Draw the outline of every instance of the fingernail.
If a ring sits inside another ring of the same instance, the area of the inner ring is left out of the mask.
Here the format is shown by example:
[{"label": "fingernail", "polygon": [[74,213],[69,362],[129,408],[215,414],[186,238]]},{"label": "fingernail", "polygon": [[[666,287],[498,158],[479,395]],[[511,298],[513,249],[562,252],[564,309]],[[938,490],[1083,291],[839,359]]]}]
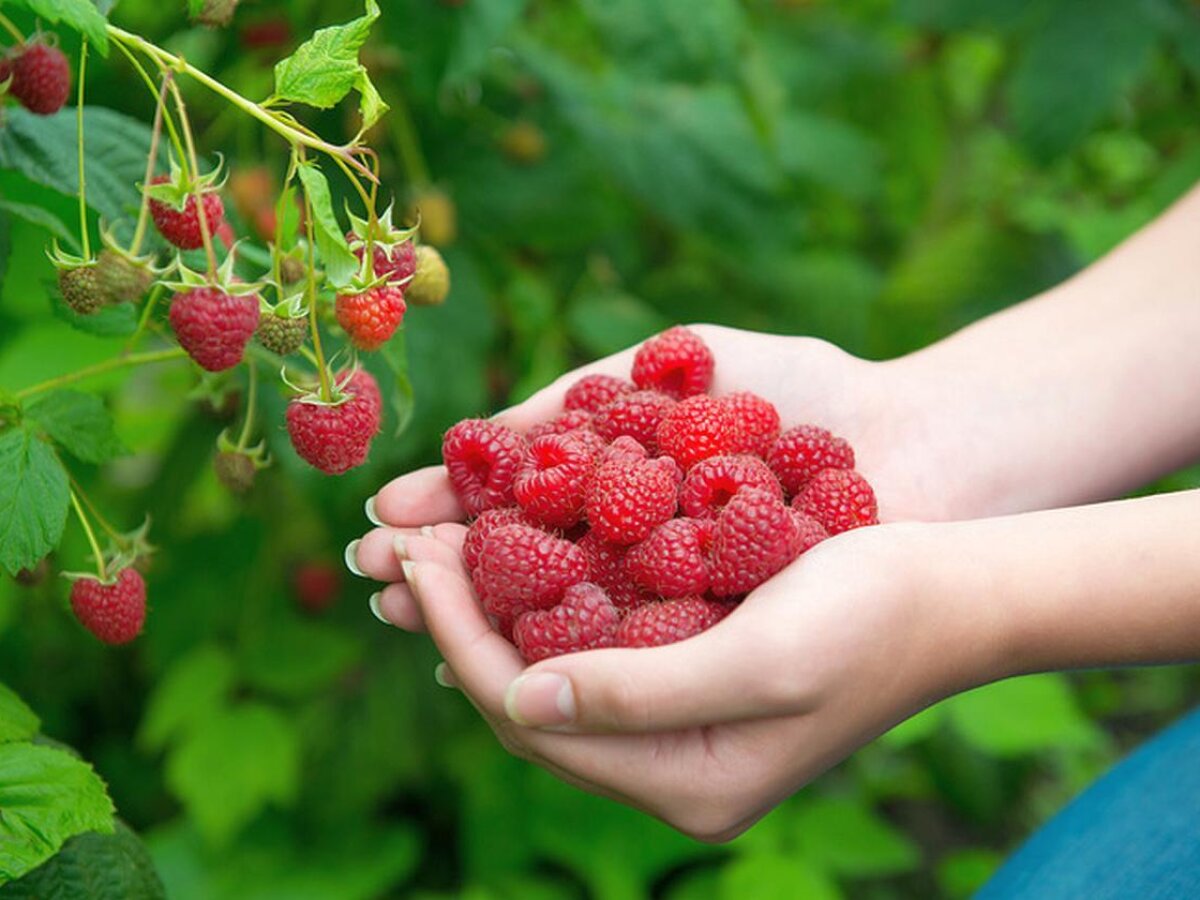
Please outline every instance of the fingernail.
[{"label": "fingernail", "polygon": [[347,569],[356,576],[361,577],[366,577],[359,567],[357,561],[357,553],[361,540],[356,539],[350,542],[346,547],[344,553],[344,562]]},{"label": "fingernail", "polygon": [[383,624],[391,626],[392,624],[382,613],[380,602],[381,600],[381,592],[376,592],[369,597],[369,607],[374,616]]},{"label": "fingernail", "polygon": [[402,561],[408,559],[407,546],[406,537],[402,534],[397,534],[393,540],[394,552],[398,559]]},{"label": "fingernail", "polygon": [[437,684],[444,688],[453,688],[454,686],[448,679],[447,674],[449,670],[445,661],[438,663],[434,670],[434,679]]},{"label": "fingernail", "polygon": [[381,528],[384,524],[379,518],[376,512],[376,500],[375,496],[371,496],[366,501],[364,505],[364,510],[366,518],[374,525]]},{"label": "fingernail", "polygon": [[505,710],[511,720],[521,725],[536,727],[559,726],[573,722],[576,716],[576,705],[572,686],[568,678],[554,673],[535,673],[520,676],[510,684],[505,697]]},{"label": "fingernail", "polygon": [[420,534],[425,537],[430,538],[436,538],[434,527],[429,525],[425,525],[420,528]]},{"label": "fingernail", "polygon": [[416,564],[406,559],[401,562],[401,565],[405,581],[413,590],[419,590],[416,581]]}]

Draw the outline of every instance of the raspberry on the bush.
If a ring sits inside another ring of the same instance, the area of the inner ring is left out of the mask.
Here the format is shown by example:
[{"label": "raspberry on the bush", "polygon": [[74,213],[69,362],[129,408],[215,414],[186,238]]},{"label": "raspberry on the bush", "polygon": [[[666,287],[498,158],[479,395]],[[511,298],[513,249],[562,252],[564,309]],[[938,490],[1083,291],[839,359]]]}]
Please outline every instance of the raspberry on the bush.
[{"label": "raspberry on the bush", "polygon": [[582,582],[567,589],[560,604],[550,609],[529,611],[517,617],[513,629],[513,640],[525,660],[530,663],[569,653],[614,646],[621,614],[598,585]]},{"label": "raspberry on the bush", "polygon": [[754,488],[765,490],[783,501],[783,490],[778,480],[767,465],[759,458],[747,455],[722,455],[708,458],[694,465],[687,473],[679,491],[679,506],[684,515],[691,517],[713,517],[743,488]]},{"label": "raspberry on the bush", "polygon": [[72,585],[70,601],[73,613],[86,629],[105,644],[120,645],[133,641],[142,631],[146,614],[146,586],[142,575],[134,568],[124,568],[106,583],[95,577],[79,577]]},{"label": "raspberry on the bush", "polygon": [[656,459],[642,462],[617,461],[604,463],[598,467],[587,493],[586,504],[587,518],[592,527],[601,537],[614,543],[626,545],[640,542],[657,526],[674,516],[677,503],[677,468],[670,460]]},{"label": "raspberry on the bush", "polygon": [[802,425],[784,432],[773,444],[767,454],[766,461],[778,478],[789,496],[796,494],[806,482],[823,469],[830,468],[853,469],[855,464],[854,452],[845,440],[818,426],[812,425]]},{"label": "raspberry on the bush", "polygon": [[[203,246],[203,234],[195,193],[188,195],[180,208],[152,197],[149,202],[150,212],[157,229],[168,242],[181,249],[197,249]],[[202,190],[201,195],[203,202],[202,208],[209,235],[213,239],[224,224],[224,205],[219,194],[214,190]],[[151,180],[153,185],[170,183],[171,178],[166,175],[160,175]]]},{"label": "raspberry on the bush", "polygon": [[485,540],[472,579],[487,612],[497,616],[513,616],[532,609],[548,608],[558,603],[566,589],[585,580],[587,576],[587,562],[581,550],[569,541],[532,527],[516,524],[496,528]]},{"label": "raspberry on the bush", "polygon": [[443,439],[442,454],[452,486],[468,516],[478,515],[488,509],[515,504],[513,484],[517,471],[525,456],[526,442],[518,433],[498,423],[481,419],[468,419],[460,422],[447,431]]},{"label": "raspberry on the bush", "polygon": [[817,521],[832,535],[863,526],[878,524],[878,509],[875,494],[867,480],[854,469],[831,468],[820,471],[808,481],[793,501],[794,507]]},{"label": "raspberry on the bush", "polygon": [[791,511],[777,496],[759,489],[748,488],[739,492],[723,509],[716,520],[711,559],[711,591],[717,597],[734,597],[750,592],[789,564],[799,553],[799,527]]},{"label": "raspberry on the bush", "polygon": [[237,365],[242,361],[245,348],[257,330],[260,317],[260,302],[257,296],[232,294],[214,285],[191,288],[173,295],[169,311],[169,320],[180,344],[193,360],[203,368],[213,372],[224,371]]},{"label": "raspberry on the bush", "polygon": [[568,389],[564,398],[564,407],[567,411],[578,410],[595,413],[619,397],[633,392],[637,389],[633,383],[617,377],[603,374],[592,374],[580,379]]},{"label": "raspberry on the bush", "polygon": [[583,517],[586,493],[593,473],[597,448],[582,436],[569,433],[539,437],[531,442],[513,481],[513,494],[519,505],[532,520],[549,527],[570,528]]},{"label": "raspberry on the bush", "polygon": [[337,475],[363,464],[368,457],[371,445],[380,428],[382,413],[382,401],[377,383],[369,373],[360,370],[348,379],[340,389],[341,396],[331,403],[327,403],[312,395],[293,399],[287,408],[286,423],[291,442],[299,457],[326,474]]},{"label": "raspberry on the bush", "polygon": [[731,606],[697,597],[686,597],[647,604],[626,614],[617,631],[616,640],[617,646],[628,648],[651,647],[660,646],[678,642],[702,633],[723,619],[731,610]]},{"label": "raspberry on the bush", "polygon": [[667,411],[656,430],[656,442],[660,453],[671,457],[685,470],[704,459],[714,456],[734,452],[742,442],[734,413],[720,401],[705,395],[697,395],[683,400]]},{"label": "raspberry on the bush", "polygon": [[715,363],[711,350],[697,334],[682,326],[676,326],[648,340],[637,350],[632,369],[632,379],[639,388],[659,391],[677,399],[705,393],[711,385]]}]

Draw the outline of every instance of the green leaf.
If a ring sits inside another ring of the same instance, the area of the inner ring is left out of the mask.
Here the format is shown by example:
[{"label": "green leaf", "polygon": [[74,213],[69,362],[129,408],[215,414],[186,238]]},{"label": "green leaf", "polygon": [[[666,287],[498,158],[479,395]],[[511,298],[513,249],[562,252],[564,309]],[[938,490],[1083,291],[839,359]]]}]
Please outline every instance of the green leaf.
[{"label": "green leaf", "polygon": [[66,471],[51,448],[26,428],[14,428],[0,434],[0,565],[14,575],[21,569],[31,567],[53,550],[61,538],[68,512],[69,492]]},{"label": "green leaf", "polygon": [[112,832],[114,810],[104,784],[88,764],[63,750],[27,743],[0,744],[0,856],[0,884],[23,875],[56,853],[68,838],[87,831]]},{"label": "green leaf", "polygon": [[658,312],[639,298],[616,290],[585,294],[572,303],[567,314],[568,333],[572,340],[591,356],[605,356],[634,345],[669,326],[670,322]]},{"label": "green leaf", "polygon": [[68,249],[74,251],[79,249],[78,241],[69,227],[60,219],[50,211],[32,204],[0,199],[0,209],[4,209],[13,215],[35,225],[39,226],[52,234]]},{"label": "green leaf", "polygon": [[351,90],[358,88],[363,96],[362,108],[366,127],[370,127],[386,109],[370,81],[365,67],[359,62],[358,55],[380,13],[376,0],[366,0],[366,15],[346,24],[320,29],[289,57],[276,64],[275,71],[275,88],[273,100],[304,103],[317,108],[330,108],[342,100]]},{"label": "green leaf", "polygon": [[784,118],[777,133],[780,162],[788,172],[856,199],[864,199],[876,192],[880,180],[879,152],[874,143],[864,134],[852,126],[824,116],[795,111]]},{"label": "green leaf", "polygon": [[880,741],[886,745],[896,748],[901,748],[909,746],[933,734],[945,719],[944,706],[936,705],[925,709],[908,719],[904,720],[880,737]]},{"label": "green leaf", "polygon": [[1065,677],[1055,674],[1010,679],[980,688],[946,701],[945,706],[950,719],[965,740],[986,753],[998,756],[1012,756],[1060,747],[1086,748],[1095,746],[1102,741],[1102,732],[1079,710]]},{"label": "green leaf", "polygon": [[166,894],[147,849],[135,833],[118,819],[112,834],[84,833],[69,839],[57,855],[19,880],[8,884],[0,894],[3,900],[46,900],[52,898],[87,900],[165,900]]},{"label": "green leaf", "polygon": [[62,23],[82,33],[106,56],[108,51],[107,21],[91,0],[11,0],[14,4],[27,8],[37,16],[54,24]]},{"label": "green leaf", "polygon": [[392,374],[394,389],[391,393],[391,404],[398,420],[393,431],[393,437],[398,438],[406,431],[412,420],[416,406],[415,392],[409,373],[409,361],[407,349],[407,337],[404,331],[399,331],[382,349],[380,353]]},{"label": "green leaf", "polygon": [[334,211],[329,185],[324,175],[314,163],[307,163],[299,166],[297,170],[313,212],[316,243],[323,260],[327,276],[334,287],[345,287],[359,268],[359,261],[350,250],[345,238],[345,231],[341,228]]},{"label": "green leaf", "polygon": [[792,855],[769,853],[751,853],[739,857],[722,869],[719,883],[721,900],[743,900],[751,897],[756,900],[841,900],[842,896],[835,883],[806,859]]},{"label": "green leaf", "polygon": [[225,709],[235,682],[235,664],[229,654],[219,647],[206,645],[196,648],[173,664],[158,681],[150,697],[138,734],[138,744],[151,751],[162,750],[169,743],[205,726]]},{"label": "green leaf", "polygon": [[800,805],[794,823],[797,840],[807,859],[829,872],[854,877],[876,877],[900,874],[918,869],[921,856],[916,845],[901,833],[860,803],[835,798],[818,798]]},{"label": "green leaf", "polygon": [[206,727],[191,732],[169,757],[166,768],[166,781],[171,790],[183,803],[198,828],[210,844],[225,845],[252,819],[270,803],[287,804],[293,800],[299,785],[300,741],[292,723],[275,709],[261,704],[247,703],[208,719]]},{"label": "green leaf", "polygon": [[4,684],[0,682],[0,743],[29,740],[40,729],[40,722],[37,716],[21,699],[18,695]]},{"label": "green leaf", "polygon": [[71,390],[58,390],[39,396],[26,406],[26,416],[35,422],[61,447],[82,461],[97,464],[109,461],[128,452],[115,434],[113,421],[102,400],[97,395]]},{"label": "green leaf", "polygon": [[1016,24],[1043,5],[1043,0],[898,0],[897,9],[899,16],[909,21],[941,30],[952,30],[989,27],[1004,27]]},{"label": "green leaf", "polygon": [[938,883],[946,897],[964,900],[975,895],[1002,864],[1004,857],[995,850],[983,848],[967,848],[949,853],[938,862],[936,870]]},{"label": "green leaf", "polygon": [[479,74],[486,65],[489,56],[499,43],[520,19],[528,4],[528,0],[492,0],[486,3],[473,3],[465,5],[458,14],[456,39],[443,75],[443,81],[448,84],[460,84],[466,80]]},{"label": "green leaf", "polygon": [[1133,82],[1149,62],[1157,32],[1143,0],[1060,0],[1029,40],[1013,74],[1008,99],[1017,130],[1030,152],[1039,160],[1049,160],[1069,150],[1113,107],[1119,94]]}]

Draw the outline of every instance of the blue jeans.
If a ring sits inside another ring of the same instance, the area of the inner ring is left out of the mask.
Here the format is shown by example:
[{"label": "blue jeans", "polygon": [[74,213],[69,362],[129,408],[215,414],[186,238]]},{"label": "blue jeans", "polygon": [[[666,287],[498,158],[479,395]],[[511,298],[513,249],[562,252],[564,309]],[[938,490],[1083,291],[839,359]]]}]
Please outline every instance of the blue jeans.
[{"label": "blue jeans", "polygon": [[1041,828],[1015,853],[976,896],[975,900],[1191,900],[1200,899],[1200,713],[1199,709],[1135,751]]}]

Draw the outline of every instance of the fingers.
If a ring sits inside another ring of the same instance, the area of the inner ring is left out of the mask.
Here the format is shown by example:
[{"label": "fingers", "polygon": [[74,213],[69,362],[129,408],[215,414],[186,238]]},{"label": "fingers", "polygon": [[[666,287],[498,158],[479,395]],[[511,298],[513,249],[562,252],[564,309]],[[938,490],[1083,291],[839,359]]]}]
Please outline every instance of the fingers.
[{"label": "fingers", "polygon": [[433,523],[463,521],[466,516],[453,491],[444,467],[432,466],[404,475],[389,482],[373,497],[368,500],[366,507],[367,516],[374,524],[414,528]]},{"label": "fingers", "polygon": [[418,633],[426,631],[419,607],[409,587],[401,582],[389,585],[371,596],[369,604],[372,612],[383,623],[410,632]]},{"label": "fingers", "polygon": [[461,548],[466,529],[455,522],[432,526],[423,526],[420,530],[409,528],[377,528],[347,546],[345,556],[346,567],[354,574],[378,581],[389,582],[403,581],[402,559],[407,557],[410,544],[415,548],[416,558],[429,558],[449,563],[453,562]]},{"label": "fingers", "polygon": [[590,733],[621,732],[639,733],[672,731],[723,723],[795,713],[801,693],[787,654],[774,650],[780,643],[752,609],[743,607],[709,630],[691,639],[657,648],[609,649],[568,655],[541,662],[520,675],[506,690],[505,707],[511,719],[523,725]]}]

